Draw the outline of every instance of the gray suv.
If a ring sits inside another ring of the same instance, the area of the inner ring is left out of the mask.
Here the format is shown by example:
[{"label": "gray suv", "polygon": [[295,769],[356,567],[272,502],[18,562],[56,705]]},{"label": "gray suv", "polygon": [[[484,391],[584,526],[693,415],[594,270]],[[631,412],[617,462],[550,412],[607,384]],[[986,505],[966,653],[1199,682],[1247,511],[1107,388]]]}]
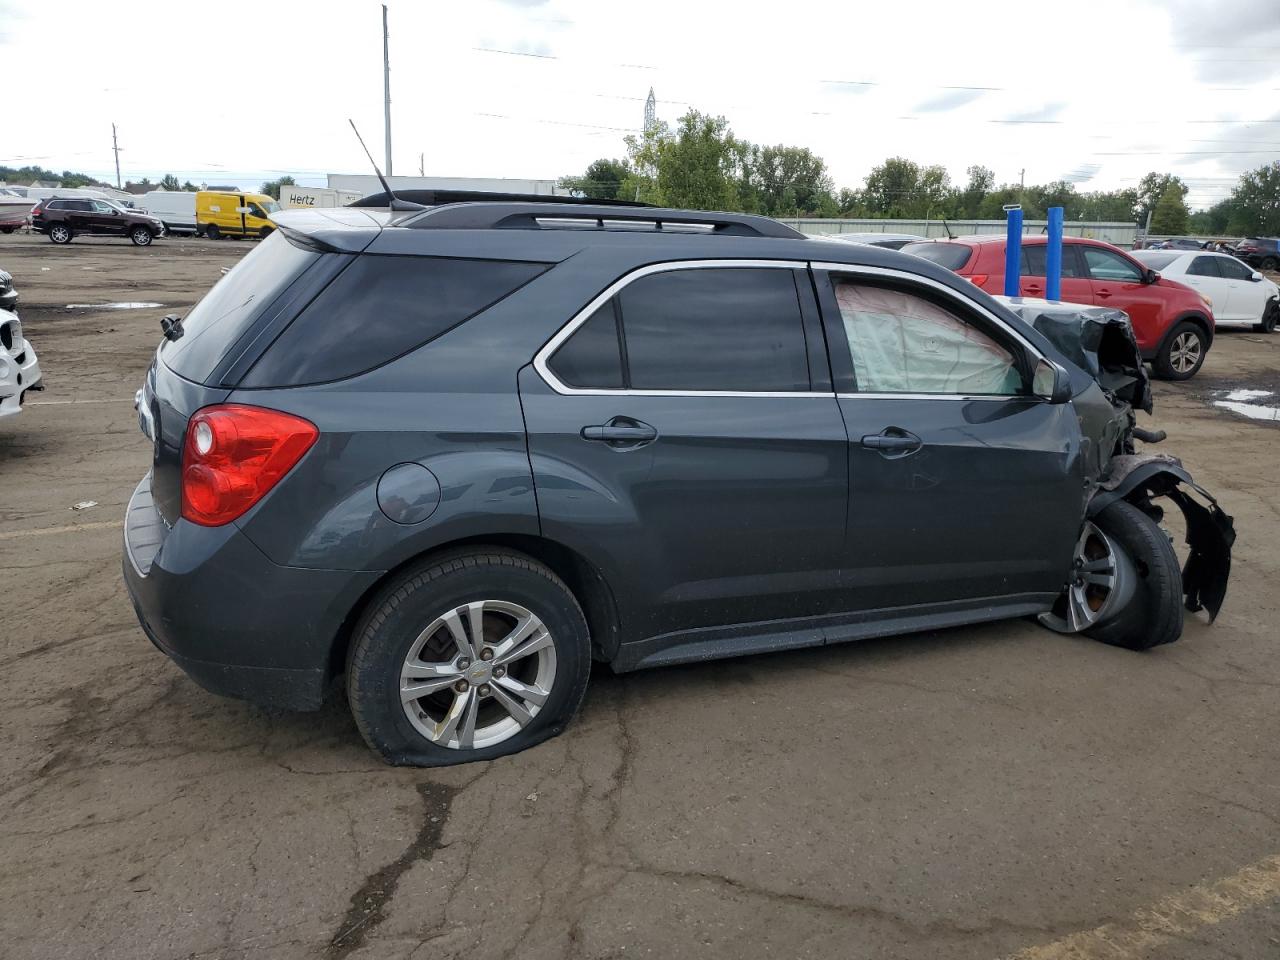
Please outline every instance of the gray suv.
[{"label": "gray suv", "polygon": [[[875,247],[810,240],[768,218],[639,207],[506,201],[440,203],[418,210],[347,208],[279,214],[280,230],[247,256],[184,318],[170,317],[136,405],[155,457],[126,509],[124,575],[143,628],[154,643],[211,692],[309,710],[342,686],[366,742],[391,763],[440,764],[502,756],[561,732],[583,699],[593,659],[621,671],[1024,616],[1138,650],[1178,638],[1184,606],[1216,613],[1225,595],[1233,524],[1175,459],[1138,452],[1135,409],[1150,409],[1150,389],[1126,317],[1117,311],[995,299],[934,263]],[[1186,512],[1192,542],[1185,571],[1158,522],[1162,495]]]}]

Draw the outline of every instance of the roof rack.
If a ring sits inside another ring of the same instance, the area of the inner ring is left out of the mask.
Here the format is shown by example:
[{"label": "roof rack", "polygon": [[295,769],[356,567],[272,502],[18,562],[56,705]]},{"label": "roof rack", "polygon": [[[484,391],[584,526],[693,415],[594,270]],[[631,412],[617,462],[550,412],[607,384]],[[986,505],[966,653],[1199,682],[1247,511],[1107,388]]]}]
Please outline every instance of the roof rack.
[{"label": "roof rack", "polygon": [[[395,191],[396,198],[428,206],[433,206],[463,202],[531,202],[578,205],[634,207],[649,207],[649,204],[624,200],[613,200],[564,196],[449,189],[409,189]],[[348,205],[354,207],[388,207],[390,200],[386,192],[380,192],[362,198]]]},{"label": "roof rack", "polygon": [[416,229],[586,229],[634,232],[645,231],[804,239],[803,234],[775,220],[759,215],[694,211],[649,207],[636,208],[618,205],[582,204],[570,208],[542,202],[537,202],[460,202],[431,208],[401,220],[397,225]]}]

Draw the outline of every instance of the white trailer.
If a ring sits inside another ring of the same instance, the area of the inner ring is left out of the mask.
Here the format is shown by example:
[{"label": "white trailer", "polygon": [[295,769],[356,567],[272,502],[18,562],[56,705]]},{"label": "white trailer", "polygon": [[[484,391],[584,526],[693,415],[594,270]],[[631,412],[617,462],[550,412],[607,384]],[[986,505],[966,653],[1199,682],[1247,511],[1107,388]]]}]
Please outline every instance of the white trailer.
[{"label": "white trailer", "polygon": [[189,191],[150,191],[140,198],[142,209],[161,220],[169,233],[196,233],[196,193]]},{"label": "white trailer", "polygon": [[357,191],[331,188],[305,187],[290,185],[282,185],[280,189],[280,203],[282,208],[325,207],[345,206],[361,198],[363,194]]}]

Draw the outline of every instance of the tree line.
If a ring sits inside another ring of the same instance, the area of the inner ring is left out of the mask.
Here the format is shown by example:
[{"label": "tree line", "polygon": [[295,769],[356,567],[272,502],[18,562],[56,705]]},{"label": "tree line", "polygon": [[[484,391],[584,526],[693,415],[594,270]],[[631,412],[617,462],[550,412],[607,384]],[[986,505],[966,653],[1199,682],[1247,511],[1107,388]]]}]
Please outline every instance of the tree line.
[{"label": "tree line", "polygon": [[1068,180],[1042,184],[996,183],[994,171],[983,165],[968,166],[964,183],[954,183],[944,166],[922,165],[903,157],[891,157],[872,169],[859,189],[836,188],[823,159],[807,148],[784,145],[761,146],[736,137],[725,118],[690,110],[673,125],[660,121],[642,133],[625,137],[626,157],[618,159],[603,158],[590,164],[582,176],[562,176],[560,185],[588,197],[643,201],[663,206],[756,213],[777,217],[827,217],[917,219],[1003,219],[1005,205],[1020,204],[1027,219],[1045,219],[1049,207],[1062,206],[1067,220],[1133,222],[1157,235],[1195,234],[1268,235],[1280,234],[1280,162],[1243,174],[1230,197],[1203,211],[1191,212],[1186,204],[1187,184],[1174,174],[1151,171],[1134,187],[1110,191],[1079,192]]}]

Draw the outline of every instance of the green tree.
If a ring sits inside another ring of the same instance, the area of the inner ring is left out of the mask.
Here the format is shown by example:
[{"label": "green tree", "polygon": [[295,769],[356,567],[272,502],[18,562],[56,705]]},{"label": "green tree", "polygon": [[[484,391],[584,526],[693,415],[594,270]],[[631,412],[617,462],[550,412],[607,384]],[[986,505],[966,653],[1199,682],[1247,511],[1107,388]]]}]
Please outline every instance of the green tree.
[{"label": "green tree", "polygon": [[940,218],[952,216],[956,200],[946,168],[936,165],[922,167],[914,162],[900,157],[893,157],[874,168],[866,179],[861,199],[871,215],[892,218]]},{"label": "green tree", "polygon": [[1280,235],[1280,162],[1274,162],[1243,174],[1231,194],[1228,211],[1228,230],[1235,234],[1270,236]]},{"label": "green tree", "polygon": [[269,196],[278,201],[281,187],[285,185],[295,185],[297,181],[291,176],[285,175],[274,180],[263,182],[260,187],[260,192]]},{"label": "green tree", "polygon": [[161,180],[159,185],[160,189],[167,191],[179,191],[181,188],[177,177],[171,174],[166,174]]},{"label": "green tree", "polygon": [[821,215],[824,209],[839,209],[833,198],[833,183],[827,172],[825,162],[807,148],[780,145],[752,148],[740,164],[747,176],[742,177],[739,187],[739,199],[744,208],[772,216]]},{"label": "green tree", "polygon": [[1137,202],[1134,212],[1134,220],[1140,227],[1145,225],[1149,211],[1153,213],[1158,202],[1170,186],[1175,186],[1180,193],[1180,198],[1186,197],[1188,189],[1184,182],[1174,174],[1150,172],[1140,180],[1137,190]]},{"label": "green tree", "polygon": [[1115,191],[1099,191],[1081,195],[1079,199],[1079,219],[1092,221],[1134,222],[1134,214],[1137,204],[1137,191],[1132,189],[1124,189]]},{"label": "green tree", "polygon": [[195,184],[188,180],[183,183],[180,190],[192,192],[198,192],[200,188]]},{"label": "green tree", "polygon": [[965,170],[969,180],[959,195],[956,212],[958,216],[967,219],[977,219],[980,213],[982,202],[995,185],[995,174],[990,168],[980,165],[972,165]]},{"label": "green tree", "polygon": [[1152,215],[1150,233],[1157,235],[1174,235],[1187,233],[1189,213],[1183,197],[1183,192],[1175,183],[1170,183],[1157,201]]},{"label": "green tree", "polygon": [[568,176],[560,178],[559,185],[590,198],[609,199],[618,199],[621,188],[631,171],[626,160],[602,158],[589,165],[583,176]]}]

